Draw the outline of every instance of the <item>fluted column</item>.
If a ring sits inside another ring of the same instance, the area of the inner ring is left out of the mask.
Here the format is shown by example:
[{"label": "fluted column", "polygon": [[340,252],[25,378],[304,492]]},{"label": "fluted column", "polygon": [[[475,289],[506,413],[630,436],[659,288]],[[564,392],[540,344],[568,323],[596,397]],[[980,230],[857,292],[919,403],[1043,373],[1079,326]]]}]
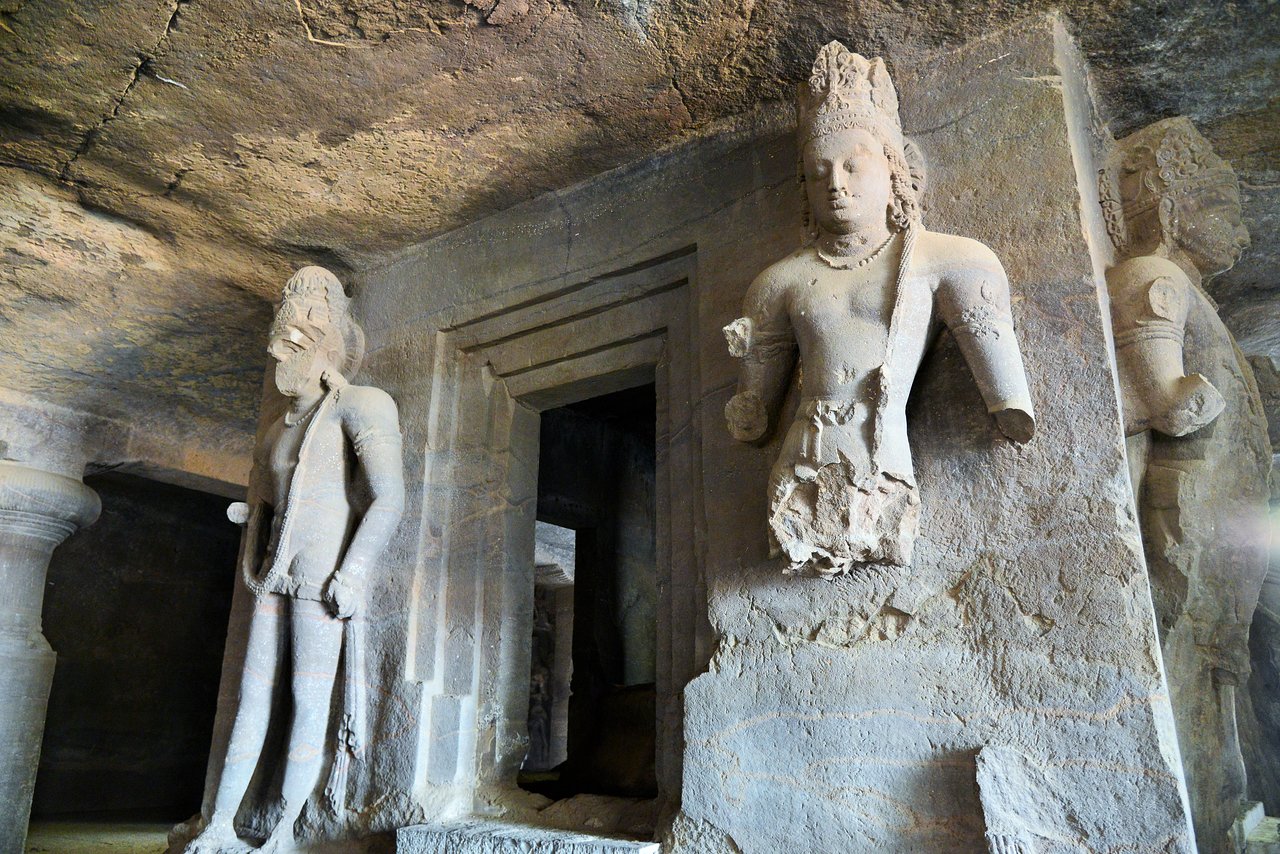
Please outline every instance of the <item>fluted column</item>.
[{"label": "fluted column", "polygon": [[41,612],[47,569],[53,549],[80,528],[95,522],[102,506],[96,493],[78,480],[0,460],[0,676],[0,808],[0,852],[21,852],[24,847],[48,701],[56,656],[42,633]]}]

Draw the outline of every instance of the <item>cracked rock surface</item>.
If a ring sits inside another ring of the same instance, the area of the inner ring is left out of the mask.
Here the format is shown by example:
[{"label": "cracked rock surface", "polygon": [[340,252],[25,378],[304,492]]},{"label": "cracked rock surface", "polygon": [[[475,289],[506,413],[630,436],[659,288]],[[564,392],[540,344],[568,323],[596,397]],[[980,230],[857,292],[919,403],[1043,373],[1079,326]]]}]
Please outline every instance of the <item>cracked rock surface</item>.
[{"label": "cracked rock surface", "polygon": [[962,42],[1039,8],[1063,7],[1094,70],[1103,105],[1117,136],[1165,115],[1188,114],[1241,175],[1253,247],[1238,267],[1211,287],[1250,353],[1280,351],[1272,289],[1280,271],[1280,104],[1280,6],[1260,0],[1226,4],[1113,0],[913,6],[885,0],[833,4],[807,0],[423,0],[118,0],[0,0],[0,213],[5,219],[0,305],[6,351],[0,383],[65,403],[140,417],[149,413],[250,429],[256,407],[267,306],[292,268],[304,262],[328,264],[342,275],[409,244],[679,142],[764,101],[789,99],[816,46],[838,36],[859,51],[905,65],[925,51]]}]

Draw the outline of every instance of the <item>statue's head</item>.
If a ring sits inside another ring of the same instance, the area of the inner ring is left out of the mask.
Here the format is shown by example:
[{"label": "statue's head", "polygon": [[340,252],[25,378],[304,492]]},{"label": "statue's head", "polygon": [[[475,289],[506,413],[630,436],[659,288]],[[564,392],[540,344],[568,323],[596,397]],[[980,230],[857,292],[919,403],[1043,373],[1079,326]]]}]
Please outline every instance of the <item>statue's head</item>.
[{"label": "statue's head", "polygon": [[364,346],[363,331],[349,314],[349,300],[336,276],[324,268],[309,265],[295,273],[285,286],[280,304],[270,330],[268,352],[276,360],[275,383],[280,392],[287,396],[296,397],[329,375],[339,374],[348,379],[356,373],[363,358]]},{"label": "statue's head", "polygon": [[816,228],[833,235],[854,233],[877,221],[887,221],[891,229],[901,230],[919,219],[920,170],[909,165],[909,158],[918,164],[916,153],[902,135],[895,88],[882,59],[867,60],[834,40],[820,50],[807,83],[801,85],[798,114],[799,142],[809,219]]},{"label": "statue's head", "polygon": [[1249,242],[1249,235],[1243,224],[1237,177],[1229,165],[1213,151],[1209,143],[1184,116],[1158,121],[1117,142],[1100,184],[1108,229],[1119,251],[1163,245],[1168,251],[1182,250],[1204,277],[1223,272],[1234,265]]}]

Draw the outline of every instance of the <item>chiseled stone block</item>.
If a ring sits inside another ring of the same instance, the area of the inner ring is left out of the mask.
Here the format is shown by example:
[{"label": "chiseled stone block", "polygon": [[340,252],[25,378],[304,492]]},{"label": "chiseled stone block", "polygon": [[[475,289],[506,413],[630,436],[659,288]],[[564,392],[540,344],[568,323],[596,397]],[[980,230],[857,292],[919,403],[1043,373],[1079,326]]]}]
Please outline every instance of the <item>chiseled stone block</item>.
[{"label": "chiseled stone block", "polygon": [[423,824],[399,829],[396,834],[396,854],[659,854],[661,847],[658,843],[612,839],[568,831],[521,826],[494,821],[471,821],[444,825]]}]

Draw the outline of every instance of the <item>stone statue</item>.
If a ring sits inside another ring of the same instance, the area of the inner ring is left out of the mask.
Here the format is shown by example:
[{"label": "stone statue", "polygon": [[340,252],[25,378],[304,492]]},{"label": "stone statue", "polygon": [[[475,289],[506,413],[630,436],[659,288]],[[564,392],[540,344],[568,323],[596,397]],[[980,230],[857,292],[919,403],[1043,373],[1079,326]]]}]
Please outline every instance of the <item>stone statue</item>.
[{"label": "stone statue", "polygon": [[[291,401],[288,410],[269,427],[257,449],[247,504],[233,505],[228,515],[245,526],[240,561],[244,581],[255,598],[233,725],[224,763],[212,765],[199,835],[185,848],[189,852],[236,850],[239,845],[233,823],[261,759],[273,709],[293,707],[282,777],[280,818],[261,850],[288,850],[294,845],[295,821],[316,788],[328,757],[329,723],[340,658],[344,667],[343,708],[327,793],[331,807],[339,807],[345,794],[345,770],[363,735],[362,653],[359,633],[364,584],[397,527],[405,499],[397,404],[379,388],[347,384],[363,358],[363,333],[348,312],[348,299],[333,273],[318,267],[305,267],[289,280],[270,332],[268,352],[275,361],[275,387]],[[285,685],[292,702],[279,703],[277,683]]]},{"label": "stone statue", "polygon": [[1235,174],[1185,117],[1157,122],[1117,142],[1099,184],[1105,217],[1119,260],[1107,273],[1132,482],[1137,502],[1198,843],[1204,852],[1229,851],[1228,835],[1245,799],[1245,775],[1237,733],[1236,690],[1250,675],[1248,631],[1267,566],[1266,512],[1271,458],[1267,427],[1253,373],[1201,287],[1202,280],[1231,268],[1248,244]]},{"label": "stone statue", "polygon": [[791,573],[807,567],[823,575],[841,574],[864,562],[909,566],[918,525],[919,501],[907,439],[905,408],[918,367],[942,323],[951,330],[1001,431],[1016,442],[1028,442],[1034,431],[1033,409],[1019,346],[1013,329],[1007,277],[991,249],[972,239],[927,231],[919,220],[919,157],[900,129],[896,91],[882,59],[868,60],[834,41],[821,49],[799,99],[799,145],[813,240],[764,270],[747,291],[743,316],[725,328],[731,354],[742,359],[738,391],[725,407],[730,433],[741,442],[765,440],[778,415],[798,353],[803,366],[802,399],[769,481],[771,553],[785,552]]}]

